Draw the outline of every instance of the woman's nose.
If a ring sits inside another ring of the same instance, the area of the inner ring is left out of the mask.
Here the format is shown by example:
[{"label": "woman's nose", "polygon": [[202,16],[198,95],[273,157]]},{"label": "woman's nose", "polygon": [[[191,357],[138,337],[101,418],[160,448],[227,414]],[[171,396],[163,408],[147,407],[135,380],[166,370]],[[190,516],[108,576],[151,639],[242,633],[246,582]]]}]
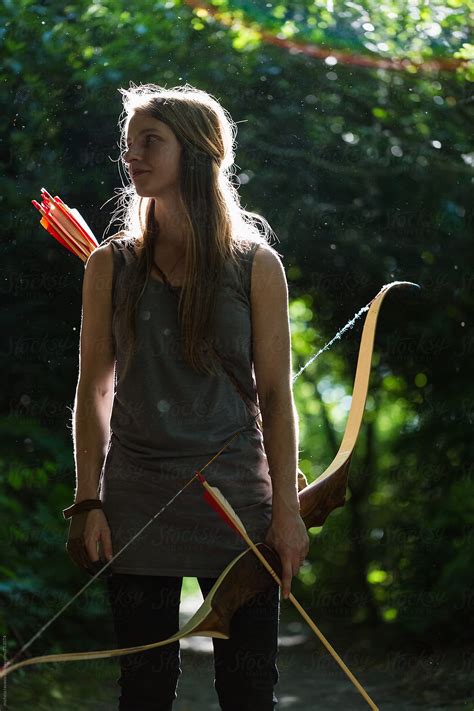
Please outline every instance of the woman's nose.
[{"label": "woman's nose", "polygon": [[125,151],[123,157],[124,161],[129,164],[133,159],[135,157],[139,157],[139,152],[135,147],[135,150],[133,146],[129,146]]}]

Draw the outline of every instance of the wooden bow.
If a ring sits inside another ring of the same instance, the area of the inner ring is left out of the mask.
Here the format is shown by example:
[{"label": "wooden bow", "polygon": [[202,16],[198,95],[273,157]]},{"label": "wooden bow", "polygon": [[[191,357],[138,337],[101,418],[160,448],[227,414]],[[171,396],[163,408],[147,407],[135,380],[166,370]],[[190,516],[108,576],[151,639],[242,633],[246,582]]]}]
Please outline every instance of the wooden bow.
[{"label": "wooden bow", "polygon": [[[219,577],[195,614],[176,634],[164,640],[145,645],[119,649],[48,655],[30,658],[14,664],[8,661],[0,671],[0,679],[19,668],[33,664],[50,662],[88,660],[118,656],[145,651],[194,635],[228,639],[230,619],[237,609],[257,593],[265,590],[276,581],[281,586],[281,562],[276,552],[262,543],[255,544],[248,538],[249,548],[232,560]],[[395,286],[420,286],[411,282],[397,281],[383,286],[371,303],[364,324],[356,369],[351,406],[342,442],[334,459],[324,472],[311,484],[299,491],[300,515],[308,529],[323,525],[331,511],[344,505],[350,462],[360,429],[367,396],[377,320],[381,305],[387,293]],[[290,599],[297,608],[337,662],[356,686],[372,709],[377,707],[350,672],[332,647],[291,594]],[[235,435],[190,481],[198,477],[203,483],[202,471],[229,445]]]}]

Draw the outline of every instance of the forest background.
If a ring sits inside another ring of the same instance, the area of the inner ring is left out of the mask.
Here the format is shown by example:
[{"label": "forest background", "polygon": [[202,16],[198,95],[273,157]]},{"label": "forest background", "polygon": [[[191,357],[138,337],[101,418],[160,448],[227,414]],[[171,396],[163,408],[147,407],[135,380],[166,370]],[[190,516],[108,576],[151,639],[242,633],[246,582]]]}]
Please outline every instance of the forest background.
[{"label": "forest background", "polygon": [[[85,583],[84,576],[68,559],[65,549],[68,525],[60,513],[72,500],[75,480],[70,417],[77,378],[83,264],[46,234],[31,203],[43,187],[82,213],[99,241],[121,228],[110,224],[114,191],[118,184],[120,86],[149,81],[169,87],[187,82],[212,93],[238,123],[235,179],[245,208],[266,216],[276,233],[288,278],[295,372],[390,281],[413,281],[422,288],[396,288],[386,297],[379,319],[366,413],[352,464],[346,506],[331,514],[323,528],[311,531],[311,552],[292,590],[326,631],[341,639],[363,639],[411,659],[455,647],[463,650],[461,673],[473,674],[473,654],[465,649],[473,619],[474,519],[473,449],[474,385],[472,375],[473,333],[473,87],[472,2],[375,1],[215,2],[143,1],[132,12],[122,0],[42,2],[4,0],[0,10],[1,80],[2,326],[0,417],[0,624],[9,657]],[[300,420],[300,465],[310,481],[317,477],[335,456],[346,424],[364,315],[302,374],[293,387]],[[101,583],[44,634],[31,651],[36,654],[74,649],[102,648],[112,632]],[[29,667],[21,678],[23,689],[33,673]]]}]

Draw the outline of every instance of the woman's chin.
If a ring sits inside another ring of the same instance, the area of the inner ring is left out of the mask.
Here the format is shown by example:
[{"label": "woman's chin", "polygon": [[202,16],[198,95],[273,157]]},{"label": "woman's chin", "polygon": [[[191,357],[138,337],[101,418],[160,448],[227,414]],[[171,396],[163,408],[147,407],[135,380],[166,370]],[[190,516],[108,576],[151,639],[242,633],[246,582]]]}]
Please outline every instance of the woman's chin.
[{"label": "woman's chin", "polygon": [[135,191],[138,196],[143,198],[148,197],[154,197],[150,190],[147,190],[142,187],[138,186],[135,185]]}]

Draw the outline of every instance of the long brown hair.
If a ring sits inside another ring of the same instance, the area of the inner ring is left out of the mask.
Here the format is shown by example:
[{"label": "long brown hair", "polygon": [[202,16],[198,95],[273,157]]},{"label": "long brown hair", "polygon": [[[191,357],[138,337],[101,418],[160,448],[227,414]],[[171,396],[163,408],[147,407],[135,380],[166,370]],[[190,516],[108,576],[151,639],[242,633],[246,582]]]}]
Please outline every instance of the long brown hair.
[{"label": "long brown hair", "polygon": [[[229,260],[238,266],[238,255],[252,243],[259,242],[267,245],[274,232],[264,217],[242,208],[236,187],[232,184],[236,127],[229,113],[209,93],[187,84],[168,89],[154,84],[135,85],[132,81],[128,89],[121,88],[123,111],[119,120],[121,131],[121,156],[127,150],[126,126],[133,113],[137,111],[166,123],[173,131],[182,147],[180,162],[180,195],[186,223],[185,279],[180,293],[178,309],[183,355],[189,365],[199,372],[211,374],[216,372],[213,356],[213,318],[219,280],[225,263]],[[118,205],[110,222],[121,221],[122,231],[105,241],[125,235],[133,240],[138,258],[119,318],[127,338],[126,370],[136,346],[135,320],[138,302],[146,286],[152,268],[155,240],[159,240],[159,227],[154,218],[154,199],[139,197],[132,182],[118,191]]]}]

